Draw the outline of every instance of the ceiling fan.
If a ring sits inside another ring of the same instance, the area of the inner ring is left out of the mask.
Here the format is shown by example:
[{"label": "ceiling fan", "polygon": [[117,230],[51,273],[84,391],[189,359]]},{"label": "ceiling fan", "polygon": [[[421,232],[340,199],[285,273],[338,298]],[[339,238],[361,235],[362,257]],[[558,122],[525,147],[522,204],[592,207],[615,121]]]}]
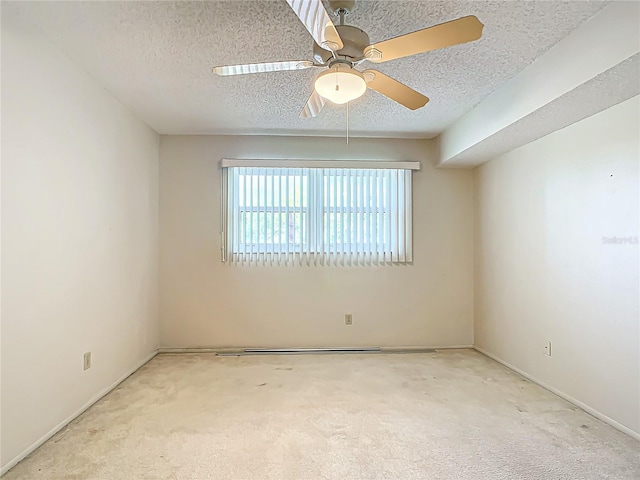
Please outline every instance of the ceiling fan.
[{"label": "ceiling fan", "polygon": [[300,114],[301,119],[315,117],[323,108],[327,100],[337,104],[343,104],[360,97],[369,88],[412,110],[423,107],[429,100],[426,96],[382,73],[372,69],[360,71],[355,68],[365,61],[379,63],[477,40],[482,36],[483,24],[474,16],[467,16],[370,45],[367,33],[357,27],[344,24],[344,17],[355,7],[355,0],[329,0],[330,7],[341,22],[335,26],[320,0],[286,0],[289,5],[314,39],[313,57],[315,61],[285,61],[213,67],[214,73],[224,76],[306,69],[315,67],[326,69],[317,75],[314,82],[314,90]]}]

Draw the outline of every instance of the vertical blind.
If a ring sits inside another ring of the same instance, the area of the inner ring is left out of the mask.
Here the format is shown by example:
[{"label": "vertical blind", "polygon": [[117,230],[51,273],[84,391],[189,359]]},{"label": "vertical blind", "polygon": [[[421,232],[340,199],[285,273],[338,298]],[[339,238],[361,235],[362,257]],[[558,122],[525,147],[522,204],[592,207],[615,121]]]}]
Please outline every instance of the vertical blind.
[{"label": "vertical blind", "polygon": [[357,168],[292,168],[228,167],[223,169],[223,259],[231,263],[350,265],[379,264],[400,264],[412,262],[412,210],[411,169]]}]

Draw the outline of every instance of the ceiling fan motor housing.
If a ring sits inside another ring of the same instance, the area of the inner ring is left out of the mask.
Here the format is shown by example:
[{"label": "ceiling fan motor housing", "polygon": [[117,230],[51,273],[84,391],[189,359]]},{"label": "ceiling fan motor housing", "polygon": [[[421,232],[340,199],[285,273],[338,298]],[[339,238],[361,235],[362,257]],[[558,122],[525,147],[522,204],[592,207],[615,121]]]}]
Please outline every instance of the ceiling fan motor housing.
[{"label": "ceiling fan motor housing", "polygon": [[[364,56],[363,51],[370,43],[368,35],[364,31],[357,27],[349,25],[337,25],[336,28],[344,45],[342,49],[336,52],[336,55],[350,61],[354,61],[360,59]],[[315,60],[320,63],[327,64],[332,57],[332,53],[322,48],[314,43],[314,48],[313,52]]]}]

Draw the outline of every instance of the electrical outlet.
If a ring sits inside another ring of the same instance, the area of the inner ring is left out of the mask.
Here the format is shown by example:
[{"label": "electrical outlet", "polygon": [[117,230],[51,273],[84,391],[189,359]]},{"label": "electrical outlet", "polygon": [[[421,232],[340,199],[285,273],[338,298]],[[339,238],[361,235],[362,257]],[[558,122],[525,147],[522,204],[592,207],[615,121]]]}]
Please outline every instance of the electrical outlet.
[{"label": "electrical outlet", "polygon": [[84,363],[84,370],[91,368],[91,352],[86,352],[83,357]]},{"label": "electrical outlet", "polygon": [[544,345],[544,355],[549,356],[553,355],[552,354],[551,347],[551,341],[547,340]]},{"label": "electrical outlet", "polygon": [[352,314],[345,314],[345,325],[352,325]]}]

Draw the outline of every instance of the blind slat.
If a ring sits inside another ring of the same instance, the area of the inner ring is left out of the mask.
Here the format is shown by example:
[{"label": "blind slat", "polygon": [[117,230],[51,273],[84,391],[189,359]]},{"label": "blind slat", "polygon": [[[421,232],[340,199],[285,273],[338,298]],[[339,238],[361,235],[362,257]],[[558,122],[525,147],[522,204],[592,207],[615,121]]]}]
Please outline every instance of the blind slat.
[{"label": "blind slat", "polygon": [[[398,207],[397,198],[398,178],[397,171],[392,172],[391,191],[391,212],[396,212]],[[397,214],[390,215],[391,223],[391,246],[397,246],[399,241],[398,234],[398,227],[399,219]],[[391,261],[398,259],[398,253],[397,249],[390,249]]]},{"label": "blind slat", "polygon": [[371,170],[365,170],[362,172],[363,178],[363,183],[365,203],[364,227],[366,234],[363,247],[364,251],[362,262],[365,264],[371,264],[371,221],[372,207],[371,203],[372,199],[371,188]]},{"label": "blind slat", "polygon": [[370,219],[371,223],[370,227],[371,235],[371,248],[370,263],[375,264],[377,260],[377,220],[377,170],[370,170],[370,175],[371,215]]},{"label": "blind slat", "polygon": [[352,227],[352,215],[353,193],[357,179],[354,178],[354,170],[346,170],[347,177],[346,200],[346,213],[345,226],[346,233],[345,237],[346,243],[344,252],[347,259],[347,263],[352,266],[353,262],[353,244],[354,246]]},{"label": "blind slat", "polygon": [[286,210],[285,217],[285,244],[286,248],[285,255],[285,263],[288,264],[289,262],[290,230],[289,232],[290,226],[289,209],[290,205],[289,194],[289,186],[290,180],[289,173],[289,169],[286,169],[285,180],[285,206]]},{"label": "blind slat", "polygon": [[383,172],[376,172],[377,203],[377,214],[378,218],[377,225],[378,234],[376,238],[377,244],[376,253],[377,251],[377,263],[379,264],[384,261],[384,213],[383,209],[384,199],[384,194],[381,176]]},{"label": "blind slat", "polygon": [[405,244],[407,253],[406,258],[407,262],[413,262],[413,255],[412,240],[413,236],[412,225],[413,212],[412,203],[412,176],[410,171],[405,171],[405,207],[406,229],[406,233]]},{"label": "blind slat", "polygon": [[[398,260],[402,263],[406,262],[405,235],[406,228],[405,223],[405,216],[401,214],[397,214],[398,225],[397,229],[398,241]],[[398,212],[404,212],[404,190],[405,186],[404,184],[405,178],[402,171],[399,171],[398,176],[398,187],[396,191],[397,195],[398,208]]]},{"label": "blind slat", "polygon": [[270,168],[271,190],[271,206],[270,210],[271,226],[271,239],[269,259],[271,265],[273,264],[275,249],[275,211],[275,175],[274,171]]},{"label": "blind slat", "polygon": [[[242,252],[243,254],[242,259],[243,263],[247,260],[246,256],[247,248],[246,249],[247,241],[247,236],[249,229],[249,219],[246,209],[243,216],[243,239]],[[248,204],[248,178],[246,169],[243,169],[244,177],[244,202],[243,206],[246,207]]]},{"label": "blind slat", "polygon": [[338,190],[338,175],[335,169],[332,169],[330,178],[333,180],[333,230],[332,245],[333,261],[335,266],[337,263],[337,256],[338,232],[337,228],[338,224],[338,215],[337,210],[338,198],[337,194]]},{"label": "blind slat", "polygon": [[[268,189],[267,184],[268,178],[267,173],[268,173],[267,169],[263,169],[262,173],[263,191],[263,207],[262,230],[263,239],[262,243],[266,246],[268,246],[268,234],[269,230],[268,221],[268,199],[267,201]],[[263,263],[268,260],[268,253],[267,248],[264,248],[262,253],[263,257]]]}]

